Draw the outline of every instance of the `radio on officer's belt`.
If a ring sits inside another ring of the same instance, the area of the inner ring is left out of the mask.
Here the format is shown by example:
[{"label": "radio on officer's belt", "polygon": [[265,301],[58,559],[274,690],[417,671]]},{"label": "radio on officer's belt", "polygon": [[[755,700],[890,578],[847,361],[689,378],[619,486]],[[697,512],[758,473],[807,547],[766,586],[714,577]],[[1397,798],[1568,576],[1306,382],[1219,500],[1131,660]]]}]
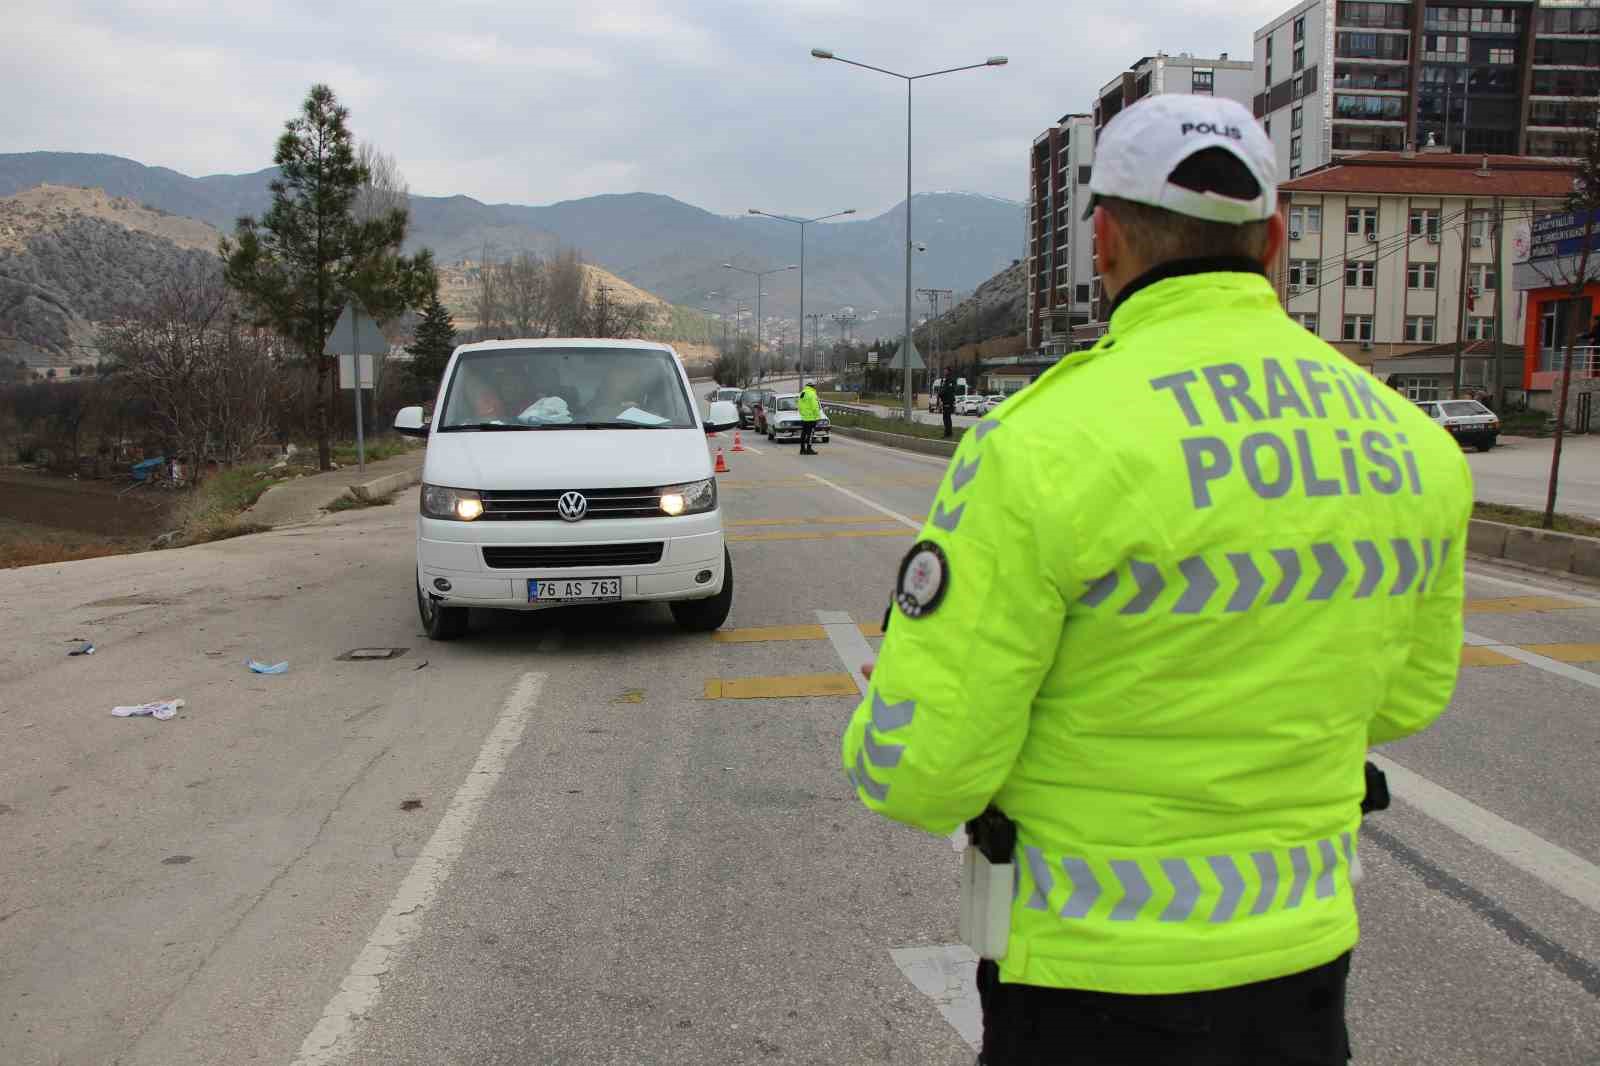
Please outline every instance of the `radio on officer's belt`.
[{"label": "radio on officer's belt", "polygon": [[992,805],[965,826],[969,843],[962,855],[959,932],[962,941],[982,958],[999,961],[1005,957],[1008,946],[1010,915],[1015,879],[1014,853],[1016,836],[1015,823]]}]

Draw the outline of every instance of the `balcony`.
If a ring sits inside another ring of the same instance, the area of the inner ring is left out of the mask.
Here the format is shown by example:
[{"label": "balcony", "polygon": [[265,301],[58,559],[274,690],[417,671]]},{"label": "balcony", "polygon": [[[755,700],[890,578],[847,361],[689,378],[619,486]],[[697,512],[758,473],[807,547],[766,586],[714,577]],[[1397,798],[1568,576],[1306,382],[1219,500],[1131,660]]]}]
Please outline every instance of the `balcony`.
[{"label": "balcony", "polygon": [[[1573,348],[1572,372],[1574,377],[1592,378],[1600,376],[1600,346],[1579,346]],[[1566,347],[1556,348],[1541,348],[1540,357],[1540,369],[1559,375],[1565,370],[1567,351]]]}]

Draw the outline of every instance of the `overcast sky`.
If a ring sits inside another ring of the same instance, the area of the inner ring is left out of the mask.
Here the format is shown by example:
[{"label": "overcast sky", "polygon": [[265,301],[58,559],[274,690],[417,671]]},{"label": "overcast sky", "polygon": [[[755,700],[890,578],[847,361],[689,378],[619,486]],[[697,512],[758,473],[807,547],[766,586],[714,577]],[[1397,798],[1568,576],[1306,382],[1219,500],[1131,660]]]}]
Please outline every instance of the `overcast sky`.
[{"label": "overcast sky", "polygon": [[655,191],[725,214],[752,208],[817,215],[852,206],[872,215],[900,202],[904,186],[904,83],[873,72],[810,58],[811,47],[911,74],[1007,55],[1011,64],[918,82],[915,101],[915,190],[961,190],[1022,199],[1030,140],[1067,111],[1089,110],[1094,91],[1140,57],[1161,50],[1249,58],[1253,31],[1290,5],[1288,0],[1141,0],[1121,3],[970,0],[781,0],[773,4],[621,0],[554,3],[543,0],[147,0],[140,2],[9,0],[0,54],[11,104],[0,110],[0,151],[61,150],[110,153],[194,175],[246,172],[270,165],[273,141],[312,83],[326,80],[350,109],[353,132],[396,156],[414,192],[536,205],[606,192]]}]

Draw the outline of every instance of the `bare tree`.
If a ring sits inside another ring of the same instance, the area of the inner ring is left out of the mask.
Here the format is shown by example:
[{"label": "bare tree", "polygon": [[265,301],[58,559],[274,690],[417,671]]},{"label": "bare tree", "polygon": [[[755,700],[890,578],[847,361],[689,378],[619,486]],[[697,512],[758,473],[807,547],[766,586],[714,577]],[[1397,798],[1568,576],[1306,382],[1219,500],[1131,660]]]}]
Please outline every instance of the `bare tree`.
[{"label": "bare tree", "polygon": [[636,338],[641,336],[653,322],[655,317],[654,309],[644,303],[626,303],[615,299],[615,288],[602,283],[593,287],[593,295],[588,305],[586,316],[587,333],[594,337]]},{"label": "bare tree", "polygon": [[[1554,408],[1555,426],[1546,504],[1542,525],[1547,530],[1553,528],[1573,366],[1580,335],[1587,336],[1589,360],[1594,361],[1600,340],[1582,317],[1586,287],[1600,278],[1600,257],[1593,256],[1597,218],[1600,214],[1600,129],[1596,129],[1600,114],[1591,106],[1585,111],[1583,148],[1565,208],[1570,218],[1554,220],[1565,225],[1558,232],[1545,235],[1554,242],[1556,253],[1548,258],[1531,258],[1529,264],[1548,285],[1568,289],[1564,330],[1565,350]],[[1559,255],[1560,242],[1576,238],[1580,241],[1576,255]]]},{"label": "bare tree", "polygon": [[572,249],[561,249],[547,263],[547,302],[546,335],[577,336],[584,333],[590,289],[588,276],[576,251]]},{"label": "bare tree", "polygon": [[547,275],[546,264],[537,254],[523,250],[509,262],[495,268],[497,290],[505,323],[512,334],[518,337],[547,336]]},{"label": "bare tree", "polygon": [[409,211],[409,187],[394,157],[380,151],[370,142],[361,142],[356,154],[357,164],[368,172],[366,179],[359,187],[351,212],[358,222],[365,222],[386,217],[390,211]]},{"label": "bare tree", "polygon": [[502,300],[498,285],[499,279],[497,269],[490,261],[490,247],[485,243],[478,265],[478,288],[474,298],[473,311],[477,324],[477,339],[486,339],[499,334],[502,315]]},{"label": "bare tree", "polygon": [[242,459],[249,450],[269,439],[277,412],[278,346],[269,332],[252,325],[216,268],[195,267],[166,278],[149,304],[128,311],[101,331],[100,347],[112,357],[112,375],[149,404],[153,418],[181,456],[193,463],[213,456],[230,463]]}]

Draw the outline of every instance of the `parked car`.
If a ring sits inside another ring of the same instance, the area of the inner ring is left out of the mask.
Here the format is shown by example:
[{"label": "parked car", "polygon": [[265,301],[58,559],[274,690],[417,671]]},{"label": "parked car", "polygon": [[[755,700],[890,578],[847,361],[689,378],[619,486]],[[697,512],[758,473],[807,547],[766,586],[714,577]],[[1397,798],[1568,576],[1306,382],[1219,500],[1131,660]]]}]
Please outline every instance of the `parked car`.
[{"label": "parked car", "polygon": [[966,415],[977,415],[981,413],[981,406],[984,401],[985,397],[976,393],[970,393],[958,398],[955,405],[954,413]]},{"label": "parked car", "polygon": [[1006,398],[1003,394],[992,394],[981,398],[979,414],[986,414],[992,411],[1000,405]]},{"label": "parked car", "polygon": [[577,603],[655,601],[667,603],[680,627],[704,632],[721,626],[731,608],[733,578],[706,434],[733,428],[739,419],[733,403],[715,399],[705,421],[697,415],[688,377],[669,345],[631,340],[499,340],[458,346],[446,368],[429,425],[419,405],[397,412],[396,431],[427,440],[416,534],[415,590],[421,622],[431,639],[449,640],[466,633],[469,608],[536,610]]},{"label": "parked car", "polygon": [[1492,411],[1476,400],[1447,400],[1443,401],[1419,401],[1418,406],[1434,420],[1451,433],[1459,443],[1476,446],[1482,451],[1488,451],[1495,446],[1500,428],[1500,420]]},{"label": "parked car", "polygon": [[757,416],[762,407],[763,401],[774,394],[773,390],[758,388],[744,389],[737,402],[739,413],[740,428],[760,428],[760,421]]},{"label": "parked car", "polygon": [[743,390],[738,388],[724,387],[719,387],[707,393],[705,398],[707,403],[724,402],[737,403]]},{"label": "parked car", "polygon": [[[776,443],[781,443],[788,440],[798,441],[801,433],[801,423],[798,407],[799,394],[787,393],[774,396],[774,405],[768,416],[768,439]],[[829,441],[830,422],[824,414],[817,423],[814,439],[821,444]]]}]

